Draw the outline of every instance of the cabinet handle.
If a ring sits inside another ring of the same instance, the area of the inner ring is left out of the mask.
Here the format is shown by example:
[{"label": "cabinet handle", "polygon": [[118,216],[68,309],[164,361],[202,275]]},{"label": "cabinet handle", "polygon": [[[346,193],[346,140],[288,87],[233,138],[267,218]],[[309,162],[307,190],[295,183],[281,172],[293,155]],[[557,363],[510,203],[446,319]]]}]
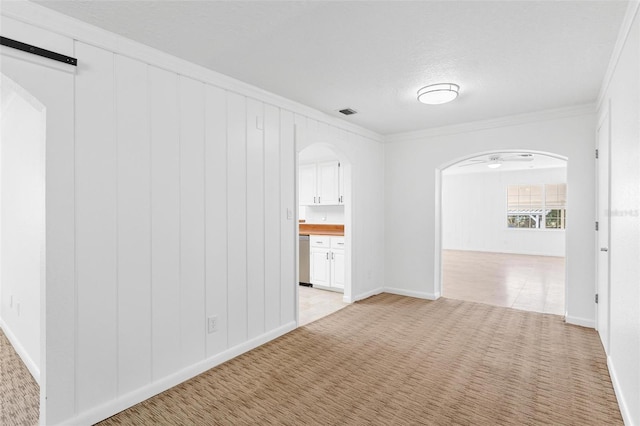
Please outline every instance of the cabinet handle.
[{"label": "cabinet handle", "polygon": [[318,204],[321,204],[320,197],[319,195],[318,198]]},{"label": "cabinet handle", "polygon": [[329,254],[327,251],[326,255],[326,259],[329,260]]},{"label": "cabinet handle", "polygon": [[340,245],[344,245],[344,242],[339,242],[336,244]]},{"label": "cabinet handle", "polygon": [[334,260],[334,254],[332,251],[331,255],[331,259]]},{"label": "cabinet handle", "polygon": [[314,196],[314,205],[316,202],[316,196]]}]

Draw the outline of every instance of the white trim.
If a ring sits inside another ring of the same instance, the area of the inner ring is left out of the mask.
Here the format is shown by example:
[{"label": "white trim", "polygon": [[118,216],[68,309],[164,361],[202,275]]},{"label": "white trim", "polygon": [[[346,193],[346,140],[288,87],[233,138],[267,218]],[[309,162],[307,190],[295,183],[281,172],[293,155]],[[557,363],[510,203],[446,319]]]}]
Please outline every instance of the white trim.
[{"label": "white trim", "polygon": [[192,365],[186,368],[115,399],[86,411],[60,423],[62,424],[94,424],[107,418],[136,404],[152,397],[227,361],[279,337],[295,329],[296,322],[292,321],[276,329],[227,350],[221,353]]},{"label": "white trim", "polygon": [[23,60],[38,65],[73,74],[75,74],[78,67],[40,56],[2,45],[0,48],[0,54],[4,56],[12,57],[16,59]]},{"label": "white trim", "polygon": [[[180,74],[205,83],[261,101],[320,121],[378,142],[384,142],[384,137],[377,133],[349,122],[339,117],[332,116],[315,109],[190,62],[76,19],[39,5],[24,0],[2,2],[1,14],[8,17],[100,48]],[[77,58],[81,66],[83,58]]]},{"label": "white trim", "polygon": [[607,365],[610,375],[612,383],[617,400],[623,420],[624,424],[628,426],[635,426],[627,403],[625,399],[621,388],[619,382],[613,362],[613,359],[609,356],[607,356]]},{"label": "white trim", "polygon": [[552,120],[570,117],[586,115],[596,113],[595,104],[586,104],[582,105],[546,110],[536,112],[513,115],[499,118],[464,123],[440,127],[431,128],[417,131],[387,135],[384,141],[389,143],[409,141],[441,136],[443,136],[511,126],[535,122]]},{"label": "white trim", "polygon": [[11,344],[13,348],[18,355],[22,360],[25,365],[33,377],[36,382],[40,385],[40,369],[29,355],[17,338],[9,328],[5,322],[0,317],[0,327]]},{"label": "white trim", "polygon": [[377,289],[370,290],[352,297],[353,300],[349,301],[346,297],[342,298],[345,303],[350,303],[368,298],[382,293],[385,290],[382,288],[375,288]]},{"label": "white trim", "polygon": [[598,95],[596,104],[598,109],[601,108],[603,100],[616,69],[623,49],[629,37],[633,23],[637,16],[640,10],[640,1],[636,0],[631,0],[628,4],[622,24],[619,30],[618,36],[611,57]]},{"label": "white trim", "polygon": [[566,315],[565,318],[565,322],[569,324],[576,325],[584,327],[591,328],[595,329],[595,321],[594,319],[590,319]]},{"label": "white trim", "polygon": [[399,295],[417,298],[431,300],[436,300],[440,298],[441,294],[438,292],[434,293],[430,293],[410,290],[403,289],[390,287],[385,287],[383,292]]}]

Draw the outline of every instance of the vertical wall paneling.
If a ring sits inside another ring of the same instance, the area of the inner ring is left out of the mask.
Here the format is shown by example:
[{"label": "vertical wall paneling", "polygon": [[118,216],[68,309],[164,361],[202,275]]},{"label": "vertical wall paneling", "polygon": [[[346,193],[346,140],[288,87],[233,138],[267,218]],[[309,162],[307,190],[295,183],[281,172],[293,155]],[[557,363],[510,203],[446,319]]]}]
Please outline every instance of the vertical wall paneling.
[{"label": "vertical wall paneling", "polygon": [[265,226],[264,207],[265,200],[264,183],[264,145],[263,136],[264,120],[262,103],[250,98],[247,101],[247,252],[248,339],[258,336],[264,332],[265,263],[264,242],[265,234],[264,230]]},{"label": "vertical wall paneling", "polygon": [[317,141],[323,143],[328,143],[337,144],[337,141],[330,138],[330,132],[329,125],[326,123],[322,122],[318,122],[316,131],[318,136]]},{"label": "vertical wall paneling", "polygon": [[182,366],[188,366],[203,359],[206,355],[205,346],[206,321],[205,316],[205,236],[204,166],[205,96],[204,84],[185,77],[179,77],[180,143],[180,244],[181,332]]},{"label": "vertical wall paneling", "polygon": [[114,55],[110,52],[78,42],[76,46],[76,54],[83,59],[76,76],[76,150],[75,154],[76,176],[76,281],[77,288],[76,395],[76,409],[81,412],[117,396],[117,339],[116,214],[116,144],[114,138],[115,121],[114,86]]},{"label": "vertical wall paneling", "polygon": [[180,296],[179,279],[180,243],[180,164],[178,90],[177,75],[154,67],[148,67],[151,141],[151,203],[152,301],[152,369],[154,380],[177,371],[180,365]]},{"label": "vertical wall paneling", "polygon": [[280,235],[281,231],[280,212],[281,208],[280,167],[280,116],[278,108],[270,105],[265,105],[264,114],[264,177],[265,199],[264,209],[265,231],[264,237],[265,289],[265,331],[273,330],[280,325],[281,283],[280,274],[281,258],[280,254],[281,240]]},{"label": "vertical wall paneling", "polygon": [[247,340],[247,158],[246,123],[246,98],[234,93],[227,93],[227,187],[228,239],[227,243],[228,257],[228,304],[227,308],[228,330],[228,345],[232,347]]},{"label": "vertical wall paneling", "polygon": [[118,319],[118,394],[124,394],[151,382],[151,251],[150,247],[151,233],[150,210],[151,206],[150,157],[149,153],[150,145],[147,82],[147,65],[116,54],[115,62],[117,165],[117,187]]},{"label": "vertical wall paneling", "polygon": [[227,105],[226,94],[224,90],[206,85],[206,124],[205,157],[206,219],[206,316],[216,316],[217,322],[217,331],[207,335],[207,358],[227,349],[227,190]]},{"label": "vertical wall paneling", "polygon": [[281,231],[281,325],[295,320],[295,302],[297,279],[295,275],[296,244],[295,239],[295,224],[293,219],[295,215],[291,219],[287,218],[288,208],[294,215],[295,209],[295,196],[294,192],[295,184],[295,161],[296,151],[294,137],[294,116],[292,112],[282,110],[280,117],[280,171],[281,205],[280,213]]}]

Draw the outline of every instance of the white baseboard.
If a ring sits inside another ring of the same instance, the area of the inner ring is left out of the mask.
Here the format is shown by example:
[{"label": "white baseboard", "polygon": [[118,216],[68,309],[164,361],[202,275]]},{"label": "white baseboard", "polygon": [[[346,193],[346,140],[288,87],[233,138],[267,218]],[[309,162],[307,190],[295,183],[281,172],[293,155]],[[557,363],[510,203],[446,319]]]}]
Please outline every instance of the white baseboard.
[{"label": "white baseboard", "polygon": [[595,330],[595,322],[594,320],[566,315],[565,318],[565,322],[570,324],[577,325],[589,328],[594,328]]},{"label": "white baseboard", "polygon": [[[352,297],[353,301],[353,302],[365,299],[372,296],[379,294],[383,292],[383,288],[377,288],[372,290],[371,290],[357,295]],[[351,302],[347,302],[345,299],[345,302],[349,303]]]},{"label": "white baseboard", "polygon": [[439,292],[433,293],[422,292],[389,287],[385,287],[383,292],[394,294],[412,297],[430,300],[437,300],[441,296]]},{"label": "white baseboard", "polygon": [[634,426],[633,420],[629,411],[629,408],[627,404],[619,384],[618,377],[611,357],[607,355],[607,365],[610,375],[612,383],[624,423],[627,426]]},{"label": "white baseboard", "polygon": [[0,328],[4,333],[18,355],[22,360],[38,385],[40,385],[40,369],[29,355],[18,339],[5,322],[0,317]]},{"label": "white baseboard", "polygon": [[239,355],[249,351],[295,329],[297,323],[293,321],[278,328],[227,350],[221,353],[197,363],[127,394],[120,396],[116,399],[81,413],[70,419],[65,420],[61,424],[85,425],[94,424],[107,418],[136,404],[152,397],[202,373],[227,361]]}]

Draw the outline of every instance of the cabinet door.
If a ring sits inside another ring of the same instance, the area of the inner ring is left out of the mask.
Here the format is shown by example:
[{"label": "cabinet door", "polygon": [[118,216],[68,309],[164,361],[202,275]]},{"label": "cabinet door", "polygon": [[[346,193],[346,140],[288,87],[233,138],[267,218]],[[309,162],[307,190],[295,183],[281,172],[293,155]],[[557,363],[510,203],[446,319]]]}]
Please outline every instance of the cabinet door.
[{"label": "cabinet door", "polygon": [[299,168],[299,183],[298,187],[299,191],[299,205],[314,205],[316,198],[316,177],[317,173],[315,164],[310,164],[308,165],[301,165]]},{"label": "cabinet door", "polygon": [[343,289],[345,284],[345,259],[344,250],[334,250],[331,254],[331,286],[338,288]]},{"label": "cabinet door", "polygon": [[339,173],[338,177],[339,183],[339,202],[340,204],[344,204],[344,195],[345,191],[344,189],[345,185],[344,172],[344,168],[340,163],[339,165]]},{"label": "cabinet door", "polygon": [[332,161],[330,162],[318,163],[317,168],[317,186],[318,204],[327,205],[335,205],[339,204],[339,169],[337,161]]},{"label": "cabinet door", "polygon": [[326,249],[312,248],[310,252],[310,280],[312,284],[329,287],[331,277],[330,268],[331,264],[330,259],[330,251]]}]

